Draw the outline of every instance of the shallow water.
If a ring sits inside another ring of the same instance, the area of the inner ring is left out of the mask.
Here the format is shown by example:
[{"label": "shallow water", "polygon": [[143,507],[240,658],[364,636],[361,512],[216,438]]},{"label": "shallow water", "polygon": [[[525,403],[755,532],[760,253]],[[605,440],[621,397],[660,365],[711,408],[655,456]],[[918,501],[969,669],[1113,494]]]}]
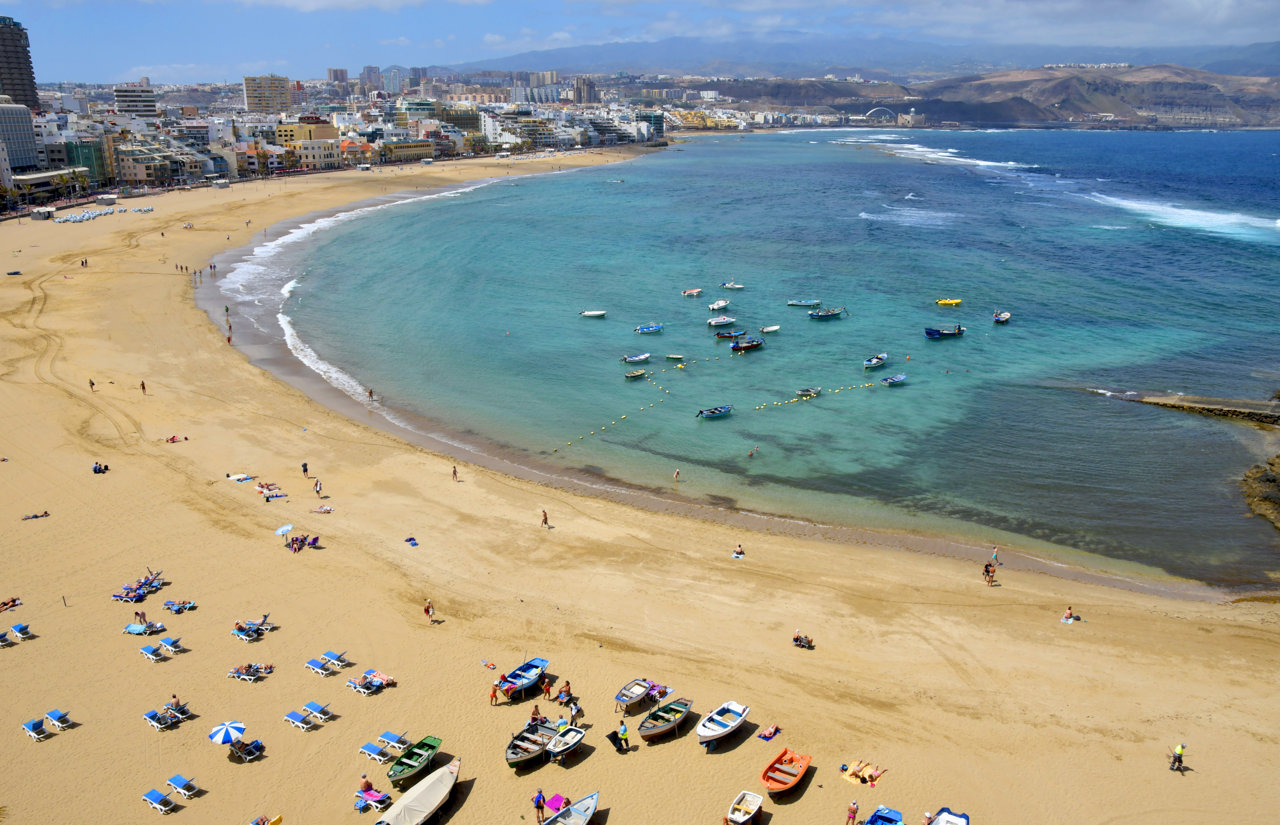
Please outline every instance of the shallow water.
[{"label": "shallow water", "polygon": [[[1137,390],[1265,399],[1280,383],[1280,344],[1273,333],[1280,231],[1280,137],[1272,133],[878,132],[850,130],[701,138],[628,164],[490,183],[441,196],[338,216],[261,250],[221,284],[268,334],[287,335],[295,353],[356,399],[375,386],[385,403],[525,459],[668,489],[676,467],[685,496],[829,522],[981,535],[992,527],[1220,584],[1260,585],[1277,566],[1280,533],[1248,515],[1235,482],[1269,448],[1261,430],[1124,402],[1102,392]],[[710,333],[708,303],[725,296],[739,329],[781,324],[762,349],[736,357]],[[850,311],[842,320],[816,322],[785,302],[810,297]],[[621,356],[651,351],[650,378],[624,382]],[[923,327],[961,323],[968,329],[959,340],[926,341]],[[724,420],[696,420],[698,409],[728,403],[736,410]],[[864,373],[863,358],[889,351],[890,365]],[[636,335],[632,328],[652,320],[666,324],[661,335]],[[819,398],[794,402],[796,388],[823,386]],[[990,323],[997,307],[1014,313],[1007,327]],[[906,372],[906,383],[886,389],[878,378]],[[582,309],[608,309],[607,319],[581,318]],[[942,297],[963,298],[959,307],[937,307]],[[679,370],[664,354],[684,354]],[[720,290],[731,279],[747,288]]]}]

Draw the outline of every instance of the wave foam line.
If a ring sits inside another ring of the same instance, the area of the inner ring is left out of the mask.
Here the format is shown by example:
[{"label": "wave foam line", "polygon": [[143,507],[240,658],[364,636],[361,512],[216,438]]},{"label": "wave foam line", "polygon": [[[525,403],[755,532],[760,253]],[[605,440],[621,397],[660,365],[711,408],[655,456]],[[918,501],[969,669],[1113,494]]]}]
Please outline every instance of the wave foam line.
[{"label": "wave foam line", "polygon": [[1218,212],[1179,206],[1169,203],[1123,198],[1093,193],[1087,197],[1097,203],[1126,211],[1140,216],[1151,222],[1174,228],[1185,229],[1240,240],[1276,243],[1280,242],[1280,221],[1239,212]]}]

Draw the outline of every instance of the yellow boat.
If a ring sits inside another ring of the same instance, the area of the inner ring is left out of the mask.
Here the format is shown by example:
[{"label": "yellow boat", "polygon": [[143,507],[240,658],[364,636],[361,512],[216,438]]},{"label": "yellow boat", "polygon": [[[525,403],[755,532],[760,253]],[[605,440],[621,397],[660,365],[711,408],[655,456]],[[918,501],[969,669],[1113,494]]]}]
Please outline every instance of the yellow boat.
[{"label": "yellow boat", "polygon": [[936,301],[937,304],[941,306],[953,306],[961,304],[962,299],[956,298],[944,298]]}]

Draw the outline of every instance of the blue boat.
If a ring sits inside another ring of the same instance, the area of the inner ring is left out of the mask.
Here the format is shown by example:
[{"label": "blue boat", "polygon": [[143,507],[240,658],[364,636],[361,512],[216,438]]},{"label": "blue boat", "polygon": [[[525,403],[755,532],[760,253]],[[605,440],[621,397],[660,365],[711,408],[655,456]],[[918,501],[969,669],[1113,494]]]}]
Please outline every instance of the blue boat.
[{"label": "blue boat", "polygon": [[787,306],[806,307],[817,307],[821,306],[821,301],[814,299],[808,299],[804,300],[787,300]]},{"label": "blue boat", "polygon": [[624,356],[620,360],[625,363],[640,363],[647,362],[650,357],[650,353],[635,354],[637,355]]},{"label": "blue boat", "polygon": [[717,418],[729,415],[733,409],[733,405],[724,405],[711,408],[699,410],[695,417],[708,418]]},{"label": "blue boat", "polygon": [[906,378],[906,374],[898,374],[881,379],[880,383],[885,386],[893,386],[904,382]]},{"label": "blue boat", "polygon": [[903,821],[901,812],[889,808],[885,806],[881,805],[865,820],[864,825],[901,825]]},{"label": "blue boat", "polygon": [[815,320],[829,320],[839,318],[847,314],[846,307],[842,306],[840,307],[812,310],[808,312],[808,318]]},{"label": "blue boat", "polygon": [[888,353],[880,353],[864,360],[864,369],[876,368],[884,365],[888,359]]},{"label": "blue boat", "polygon": [[926,338],[933,340],[952,337],[959,337],[964,334],[965,328],[959,325],[955,325],[954,328],[939,329],[929,328],[926,327],[924,331]]},{"label": "blue boat", "polygon": [[715,337],[720,338],[736,338],[746,334],[746,330],[727,330],[723,331],[718,331],[715,333]]},{"label": "blue boat", "polygon": [[743,352],[756,349],[762,347],[764,343],[763,339],[749,336],[739,340],[736,338],[730,348],[734,352]]},{"label": "blue boat", "polygon": [[652,322],[650,323],[641,325],[635,328],[635,332],[639,334],[644,334],[661,333],[663,330],[663,323]]},{"label": "blue boat", "polygon": [[500,676],[498,687],[508,698],[513,698],[531,687],[536,687],[548,664],[548,660],[541,658],[534,658],[507,674]]},{"label": "blue boat", "polygon": [[967,814],[952,812],[948,807],[941,807],[934,816],[932,820],[933,825],[969,825],[970,820]]}]

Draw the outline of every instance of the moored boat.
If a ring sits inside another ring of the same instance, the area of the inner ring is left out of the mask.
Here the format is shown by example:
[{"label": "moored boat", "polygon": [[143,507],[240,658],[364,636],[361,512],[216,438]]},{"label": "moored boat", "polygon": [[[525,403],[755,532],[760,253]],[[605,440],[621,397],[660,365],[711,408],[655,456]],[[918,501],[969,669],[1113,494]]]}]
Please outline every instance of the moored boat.
[{"label": "moored boat", "polygon": [[842,305],[841,307],[812,310],[807,313],[809,318],[815,320],[829,320],[841,317],[847,313],[846,308]]},{"label": "moored boat", "polygon": [[456,783],[460,767],[460,757],[455,757],[449,764],[438,769],[410,788],[383,813],[377,821],[376,825],[422,825],[444,804]]},{"label": "moored boat", "polygon": [[745,288],[744,285],[738,284],[734,281],[731,280],[726,282],[722,282],[719,286],[725,289],[741,289]]},{"label": "moored boat", "polygon": [[729,809],[727,817],[729,822],[733,825],[744,825],[752,821],[760,810],[763,802],[763,797],[759,794],[743,790],[735,798]]},{"label": "moored boat", "polygon": [[715,318],[710,319],[706,322],[710,326],[723,326],[732,324],[736,322],[736,318],[722,315]]},{"label": "moored boat", "polygon": [[888,353],[880,353],[864,360],[864,369],[870,369],[882,366],[888,361]]},{"label": "moored boat", "polygon": [[788,748],[784,748],[780,754],[772,760],[762,772],[760,778],[769,794],[773,794],[788,791],[797,785],[809,767],[812,756],[800,754]]},{"label": "moored boat", "polygon": [[630,681],[615,695],[615,700],[625,715],[633,706],[641,702],[648,695],[651,685],[647,679],[638,678]]},{"label": "moored boat", "polygon": [[942,306],[955,306],[962,303],[962,299],[956,298],[944,298],[936,300],[936,304]]},{"label": "moored boat", "polygon": [[569,804],[554,815],[545,820],[545,825],[587,825],[595,814],[598,804],[599,792],[594,792],[588,796]]},{"label": "moored boat", "polygon": [[646,334],[661,333],[663,330],[663,324],[658,322],[651,322],[651,323],[639,325],[633,330],[638,334]]},{"label": "moored boat", "polygon": [[760,330],[761,333],[771,333],[776,332],[780,330],[780,325],[775,325],[763,326]]},{"label": "moored boat", "polygon": [[644,377],[647,373],[647,370],[643,369],[638,369],[624,373],[624,378],[628,380],[636,379]]},{"label": "moored boat", "polygon": [[708,310],[714,312],[718,311],[729,305],[730,301],[727,299],[719,299],[708,305]]},{"label": "moored boat", "polygon": [[715,337],[720,339],[735,338],[742,336],[746,334],[746,330],[723,330],[715,332]]},{"label": "moored boat", "polygon": [[703,409],[699,410],[695,417],[704,418],[717,418],[729,415],[733,409],[733,405],[724,405],[711,408]]},{"label": "moored boat", "polygon": [[581,742],[585,734],[584,729],[570,726],[559,730],[556,736],[547,744],[546,751],[549,758],[553,761],[561,760],[575,750]]},{"label": "moored boat", "polygon": [[893,386],[902,383],[906,380],[906,374],[898,374],[880,379],[880,383],[885,386]]},{"label": "moored boat", "polygon": [[797,390],[795,394],[799,397],[804,398],[808,398],[815,397],[821,394],[822,388],[817,386],[813,387],[808,387]]},{"label": "moored boat", "polygon": [[556,728],[552,725],[535,722],[529,722],[522,730],[514,735],[505,750],[505,757],[508,765],[514,769],[526,766],[545,757],[545,752],[548,745],[557,734]]},{"label": "moored boat", "polygon": [[702,288],[683,289],[681,293],[683,297],[695,297],[699,296],[703,292]]},{"label": "moored boat", "polygon": [[763,339],[748,336],[740,340],[736,340],[730,347],[733,352],[743,352],[760,348],[764,343]]},{"label": "moored boat", "polygon": [[388,770],[387,776],[394,783],[404,782],[421,773],[429,767],[440,747],[442,739],[428,735],[404,751],[395,761]]},{"label": "moored boat", "polygon": [[935,329],[926,327],[924,331],[926,338],[933,340],[952,337],[960,337],[965,333],[965,328],[959,325],[955,325],[954,328]]},{"label": "moored boat", "polygon": [[800,299],[796,300],[787,300],[787,306],[804,307],[818,307],[821,305],[821,301],[816,299]]},{"label": "moored boat", "polygon": [[638,363],[643,363],[648,361],[650,357],[651,353],[642,353],[628,356],[623,356],[620,360],[625,363],[631,364]]},{"label": "moored boat", "polygon": [[666,354],[666,360],[679,361],[684,360],[684,356],[681,354]]},{"label": "moored boat", "polygon": [[679,698],[664,703],[650,712],[638,726],[638,733],[643,740],[650,741],[671,732],[678,732],[678,724],[688,716],[693,701],[686,698]]},{"label": "moored boat", "polygon": [[1007,324],[1011,317],[1011,313],[1007,311],[1000,311],[998,310],[993,313],[993,322],[997,324]]},{"label": "moored boat", "polygon": [[579,313],[581,317],[596,318],[602,318],[607,316],[607,310],[584,310]]},{"label": "moored boat", "polygon": [[727,701],[714,711],[700,720],[696,728],[699,744],[708,745],[709,751],[714,745],[715,741],[728,736],[742,725],[750,711],[750,707],[733,701]]},{"label": "moored boat", "polygon": [[548,664],[548,660],[541,658],[534,658],[507,674],[501,676],[498,687],[509,699],[537,685],[539,679],[543,674]]}]

